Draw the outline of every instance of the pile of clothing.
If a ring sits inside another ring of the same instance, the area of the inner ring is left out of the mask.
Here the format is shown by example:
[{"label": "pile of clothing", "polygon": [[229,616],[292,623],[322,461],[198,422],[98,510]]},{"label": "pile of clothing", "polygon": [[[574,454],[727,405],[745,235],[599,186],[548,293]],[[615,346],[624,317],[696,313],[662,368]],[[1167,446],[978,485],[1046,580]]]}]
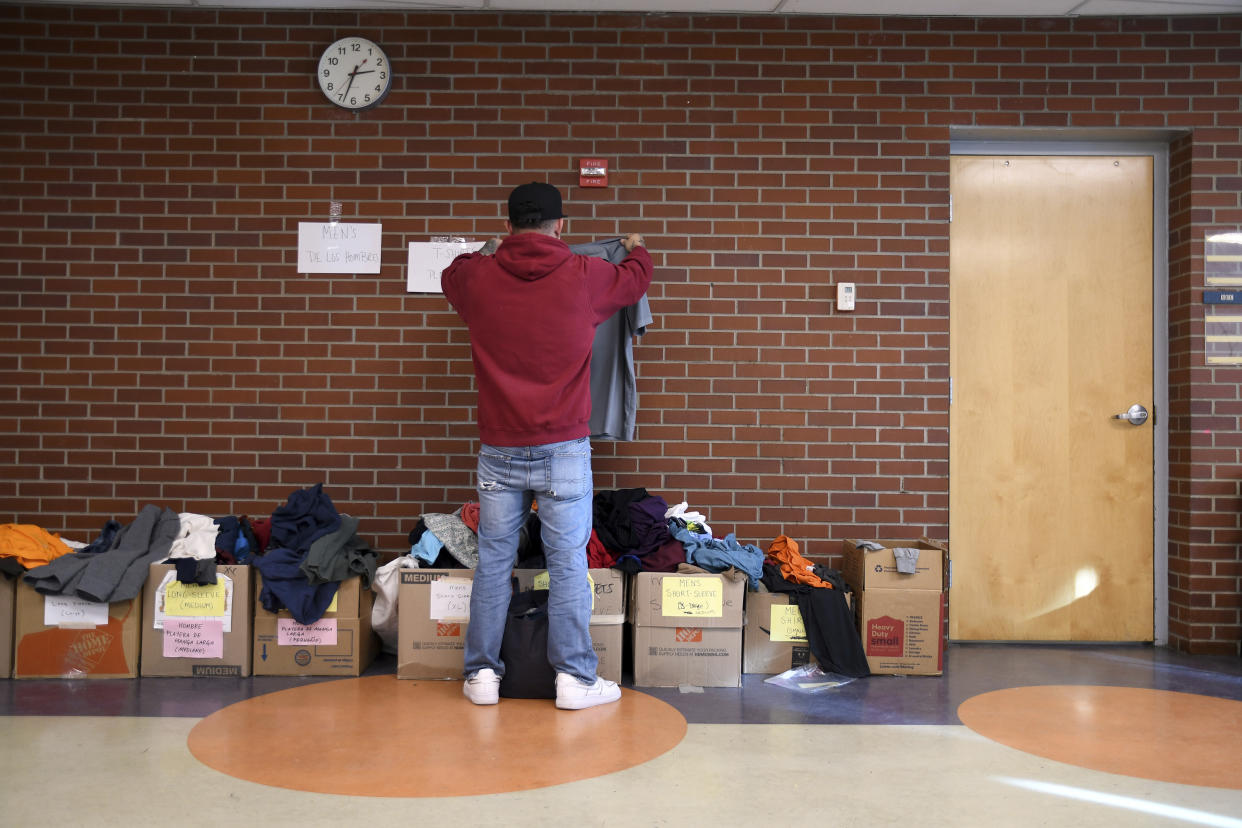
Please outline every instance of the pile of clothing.
[{"label": "pile of clothing", "polygon": [[216,565],[253,565],[263,575],[262,605],[273,612],[288,608],[298,622],[309,625],[324,615],[342,580],[358,574],[369,589],[376,571],[376,554],[357,535],[358,518],[339,514],[321,484],[292,492],[286,503],[268,517],[252,520],[245,515],[216,518],[147,504],[128,525],[109,519],[90,544],[74,543],[31,524],[0,524],[0,571],[21,578],[42,595],[72,595],[91,602],[110,603],[133,599],[141,593],[152,563],[169,563],[175,566],[177,581],[194,584],[216,584]]},{"label": "pile of clothing", "polygon": [[357,534],[358,518],[340,514],[321,483],[309,488],[294,491],[283,505],[271,514],[269,539],[262,554],[252,559],[251,563],[262,574],[262,587],[257,598],[263,607],[273,613],[287,608],[299,623],[309,626],[324,616],[337,592],[340,582],[355,575],[361,576],[363,588],[370,588],[376,573],[376,554]]},{"label": "pile of clothing", "polygon": [[803,620],[811,653],[824,671],[855,678],[869,676],[870,671],[861,640],[856,630],[853,613],[846,599],[847,589],[840,572],[812,562],[800,554],[797,542],[783,535],[773,541],[763,562],[761,583],[764,591],[788,594],[798,606]]}]

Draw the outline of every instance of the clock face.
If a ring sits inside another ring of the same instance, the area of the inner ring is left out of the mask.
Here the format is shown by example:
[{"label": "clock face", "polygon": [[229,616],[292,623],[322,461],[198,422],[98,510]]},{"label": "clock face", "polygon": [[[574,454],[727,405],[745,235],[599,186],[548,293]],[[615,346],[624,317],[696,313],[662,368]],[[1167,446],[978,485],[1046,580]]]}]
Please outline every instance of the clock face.
[{"label": "clock face", "polygon": [[353,111],[366,109],[378,105],[386,96],[391,86],[392,78],[391,68],[387,56],[379,46],[365,38],[352,36],[339,39],[328,47],[321,56],[318,67],[318,81],[321,89],[330,101],[343,108]]}]

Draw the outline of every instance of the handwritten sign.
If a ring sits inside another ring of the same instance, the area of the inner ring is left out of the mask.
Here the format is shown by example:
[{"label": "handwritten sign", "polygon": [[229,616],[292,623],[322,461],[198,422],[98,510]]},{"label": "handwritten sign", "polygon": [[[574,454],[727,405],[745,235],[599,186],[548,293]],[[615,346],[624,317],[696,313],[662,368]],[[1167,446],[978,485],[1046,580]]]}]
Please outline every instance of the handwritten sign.
[{"label": "handwritten sign", "polygon": [[662,615],[680,617],[723,617],[723,580],[715,577],[664,577],[662,581]]},{"label": "handwritten sign", "polygon": [[380,273],[381,229],[382,225],[378,223],[351,223],[341,222],[329,223],[299,222],[298,272],[306,274],[327,273],[376,274]]},{"label": "handwritten sign", "polygon": [[443,293],[440,281],[441,273],[459,254],[478,251],[486,243],[479,241],[472,242],[410,242],[407,271],[407,292],[418,293]]},{"label": "handwritten sign", "polygon": [[92,602],[70,595],[44,595],[44,625],[50,627],[68,627],[81,628],[103,626],[108,623],[109,607],[107,603]]},{"label": "handwritten sign", "polygon": [[[204,586],[178,583],[175,571],[169,570],[164,576],[156,591],[152,616],[150,623],[154,629],[161,630],[167,620],[173,618],[207,620],[214,618],[222,620],[224,633],[232,632],[233,599],[233,579],[221,573],[217,575],[217,584]],[[219,604],[219,594],[223,594],[223,606]]]},{"label": "handwritten sign", "polygon": [[[550,590],[550,575],[546,570],[535,575],[533,582],[533,590]],[[591,595],[591,606],[594,610],[595,590],[595,583],[588,571],[587,578]]]},{"label": "handwritten sign", "polygon": [[226,590],[225,583],[218,579],[215,585],[187,584],[175,581],[168,584],[165,593],[164,611],[167,616],[190,617],[219,617],[224,615],[226,610]]},{"label": "handwritten sign", "polygon": [[206,659],[223,657],[223,620],[199,619],[169,618],[164,619],[163,656],[167,658],[185,658]]},{"label": "handwritten sign", "polygon": [[797,604],[789,605],[774,605],[770,606],[770,640],[774,642],[786,642],[807,643],[807,636],[800,609]]},{"label": "handwritten sign", "polygon": [[430,600],[430,619],[439,621],[448,620],[465,621],[469,619],[470,599],[473,581],[469,579],[446,577],[432,582]]},{"label": "handwritten sign", "polygon": [[292,619],[277,618],[277,643],[282,646],[291,645],[309,646],[313,645],[334,646],[337,642],[337,618],[323,618],[310,625],[303,625]]}]

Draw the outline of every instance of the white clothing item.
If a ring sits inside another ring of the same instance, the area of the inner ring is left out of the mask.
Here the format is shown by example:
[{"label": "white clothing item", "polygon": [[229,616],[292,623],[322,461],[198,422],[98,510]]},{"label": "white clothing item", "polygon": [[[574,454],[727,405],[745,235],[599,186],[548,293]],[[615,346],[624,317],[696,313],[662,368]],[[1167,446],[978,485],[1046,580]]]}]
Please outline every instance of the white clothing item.
[{"label": "white clothing item", "polygon": [[378,568],[371,588],[376,594],[372,611],[372,628],[380,636],[383,652],[396,653],[398,646],[398,600],[401,569],[419,569],[419,560],[411,555],[404,555],[393,560]]},{"label": "white clothing item", "polygon": [[219,529],[213,518],[193,513],[179,513],[180,529],[170,548],[168,558],[192,558],[202,560],[214,560],[216,556],[215,542]]},{"label": "white clothing item", "polygon": [[702,532],[708,535],[712,535],[711,529],[706,522],[704,515],[696,511],[688,511],[688,502],[683,501],[675,506],[669,508],[666,512],[664,516],[666,520],[676,517],[687,522],[692,522],[697,524],[702,528]]}]

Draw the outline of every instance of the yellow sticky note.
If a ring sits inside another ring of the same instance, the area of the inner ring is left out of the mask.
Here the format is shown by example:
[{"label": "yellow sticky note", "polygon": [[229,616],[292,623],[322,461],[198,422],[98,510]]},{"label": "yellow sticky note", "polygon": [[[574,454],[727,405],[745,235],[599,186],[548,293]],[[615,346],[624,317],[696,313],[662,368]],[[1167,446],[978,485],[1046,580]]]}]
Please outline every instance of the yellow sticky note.
[{"label": "yellow sticky note", "polygon": [[224,581],[220,580],[214,585],[185,584],[177,581],[172,581],[166,586],[164,613],[170,616],[199,617],[220,617],[226,614],[226,589]]},{"label": "yellow sticky note", "polygon": [[338,611],[338,603],[339,587],[338,592],[334,594],[331,602],[329,606],[325,612],[332,612],[334,613]]},{"label": "yellow sticky note", "polygon": [[802,616],[799,607],[795,605],[771,605],[770,629],[771,631],[770,640],[776,642],[784,642],[807,643],[807,636]]},{"label": "yellow sticky note", "polygon": [[[545,570],[534,576],[532,589],[537,590],[548,590],[550,587],[550,574]],[[592,610],[594,607],[595,585],[593,580],[588,571],[587,577],[591,592],[592,606]]]},{"label": "yellow sticky note", "polygon": [[723,617],[723,579],[716,577],[685,577],[669,576],[662,579],[662,596],[661,615],[668,617]]}]

